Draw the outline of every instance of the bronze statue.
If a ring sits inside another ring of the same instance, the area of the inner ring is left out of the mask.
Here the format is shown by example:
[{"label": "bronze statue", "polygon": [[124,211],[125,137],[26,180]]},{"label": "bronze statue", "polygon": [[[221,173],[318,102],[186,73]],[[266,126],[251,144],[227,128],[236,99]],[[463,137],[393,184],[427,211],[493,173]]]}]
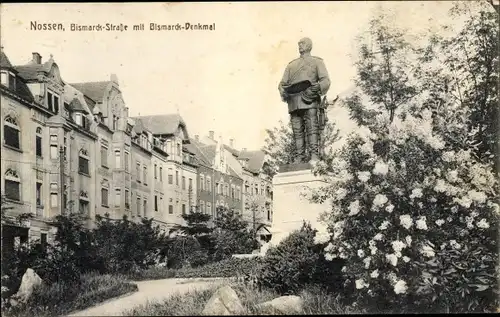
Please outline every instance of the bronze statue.
[{"label": "bronze statue", "polygon": [[325,96],[330,86],[330,79],[323,60],[319,57],[311,56],[312,42],[309,38],[303,38],[298,43],[300,57],[290,62],[285,69],[283,77],[278,87],[282,100],[288,103],[288,111],[290,115],[296,151],[296,159],[295,163],[316,163],[320,158],[320,136],[326,122],[326,118],[325,109],[327,105]]}]

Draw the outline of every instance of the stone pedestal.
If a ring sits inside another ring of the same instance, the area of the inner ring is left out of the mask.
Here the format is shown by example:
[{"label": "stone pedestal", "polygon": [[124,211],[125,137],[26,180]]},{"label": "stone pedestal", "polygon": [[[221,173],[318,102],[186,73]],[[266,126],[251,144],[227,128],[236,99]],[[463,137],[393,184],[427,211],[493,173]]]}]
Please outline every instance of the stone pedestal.
[{"label": "stone pedestal", "polygon": [[287,165],[280,167],[280,171],[273,179],[273,218],[271,230],[272,236],[270,243],[272,245],[276,245],[293,231],[301,228],[303,221],[308,221],[313,227],[318,227],[319,222],[318,218],[330,205],[328,201],[321,204],[315,204],[308,201],[302,194],[310,189],[317,188],[325,185],[325,181],[320,177],[313,175],[310,164],[298,164],[294,165]]}]

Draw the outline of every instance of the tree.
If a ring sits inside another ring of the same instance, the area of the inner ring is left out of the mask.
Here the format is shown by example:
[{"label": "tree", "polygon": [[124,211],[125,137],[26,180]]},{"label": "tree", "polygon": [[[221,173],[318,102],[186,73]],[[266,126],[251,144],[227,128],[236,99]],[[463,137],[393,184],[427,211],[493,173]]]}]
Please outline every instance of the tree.
[{"label": "tree", "polygon": [[196,236],[206,235],[212,232],[213,229],[211,229],[208,223],[211,219],[211,215],[202,212],[198,210],[193,211],[195,212],[191,212],[182,214],[182,217],[186,223],[186,225],[175,225],[173,230],[192,236]]},{"label": "tree", "polygon": [[[295,153],[295,145],[292,132],[291,123],[285,124],[281,121],[279,121],[279,125],[271,129],[266,129],[267,135],[265,141],[265,145],[262,150],[267,155],[267,159],[264,172],[267,175],[271,178],[277,173],[279,166],[293,163],[296,156]],[[334,143],[340,139],[339,132],[334,123],[330,122],[327,122],[322,134],[320,141],[320,148],[325,150],[325,157],[331,157],[331,148]]]},{"label": "tree", "polygon": [[[335,152],[330,175],[319,169],[329,180],[327,185],[314,193],[313,202],[331,198],[333,208],[322,218],[327,220],[330,234],[326,239],[325,257],[329,259],[339,258],[347,260],[344,268],[348,284],[354,286],[359,306],[372,307],[377,306],[378,310],[395,312],[404,307],[413,311],[453,310],[458,312],[473,311],[494,311],[498,306],[498,228],[500,209],[498,202],[498,176],[492,172],[491,163],[480,159],[473,145],[477,133],[466,133],[472,121],[469,115],[475,112],[481,99],[463,102],[466,87],[475,98],[485,88],[473,79],[488,77],[488,67],[469,68],[471,79],[461,91],[461,98],[458,89],[447,86],[453,78],[453,85],[460,86],[458,72],[450,63],[436,58],[441,56],[426,49],[415,49],[404,43],[399,31],[391,31],[382,19],[371,24],[377,46],[387,45],[391,50],[376,57],[365,41],[361,45],[356,82],[359,90],[344,101],[357,123],[371,132],[366,135],[352,133],[342,148]],[[474,37],[464,37],[462,45],[470,48],[478,43]],[[459,34],[470,31],[470,19]],[[435,37],[430,39],[433,48],[437,43]],[[491,54],[478,48],[479,54]]]}]

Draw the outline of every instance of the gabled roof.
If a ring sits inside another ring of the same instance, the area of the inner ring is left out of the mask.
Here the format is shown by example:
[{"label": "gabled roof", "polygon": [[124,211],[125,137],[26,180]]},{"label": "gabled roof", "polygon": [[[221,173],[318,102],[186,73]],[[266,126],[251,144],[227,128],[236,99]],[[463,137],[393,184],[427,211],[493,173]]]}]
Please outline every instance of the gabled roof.
[{"label": "gabled roof", "polygon": [[240,152],[238,159],[244,159],[248,161],[246,169],[253,173],[259,173],[259,172],[263,166],[265,159],[265,153],[262,151],[256,150],[258,151],[244,151]]},{"label": "gabled roof", "polygon": [[33,62],[23,65],[13,66],[18,72],[21,77],[26,81],[29,82],[34,80],[38,80],[38,74],[40,73],[47,74],[51,71],[52,67],[55,63],[52,57],[44,63],[38,64]]},{"label": "gabled roof", "polygon": [[88,114],[87,110],[85,108],[77,98],[74,98],[71,102],[69,106],[71,111],[77,111],[82,112],[86,114]]},{"label": "gabled roof", "polygon": [[96,102],[102,102],[105,92],[108,87],[112,82],[110,81],[99,81],[97,82],[93,82],[75,83],[69,84],[72,86],[83,93],[86,96]]},{"label": "gabled roof", "polygon": [[16,73],[15,80],[15,90],[12,90],[8,87],[1,85],[6,89],[8,89],[19,97],[29,102],[34,102],[34,97],[30,90],[26,84],[23,78],[12,65],[10,61],[4,52],[0,50],[0,68],[4,69],[8,69]]},{"label": "gabled roof", "polygon": [[189,139],[187,131],[185,122],[179,114],[167,114],[165,115],[137,116],[132,118],[136,120],[139,119],[152,133],[156,135],[161,134],[171,135],[176,133],[180,125],[185,129],[186,138]]}]

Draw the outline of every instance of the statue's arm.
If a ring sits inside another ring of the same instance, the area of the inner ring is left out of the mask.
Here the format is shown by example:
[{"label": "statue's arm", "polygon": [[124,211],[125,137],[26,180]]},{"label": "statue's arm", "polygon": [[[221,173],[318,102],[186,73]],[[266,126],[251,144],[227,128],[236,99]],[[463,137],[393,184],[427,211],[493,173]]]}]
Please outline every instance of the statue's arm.
[{"label": "statue's arm", "polygon": [[286,100],[288,96],[284,88],[285,85],[288,85],[289,75],[290,71],[288,65],[285,69],[283,76],[278,86],[278,89],[281,97],[283,101],[287,101]]},{"label": "statue's arm", "polygon": [[330,87],[330,80],[328,72],[324,63],[321,59],[317,64],[318,81],[320,89],[320,95],[325,95],[328,91]]}]

